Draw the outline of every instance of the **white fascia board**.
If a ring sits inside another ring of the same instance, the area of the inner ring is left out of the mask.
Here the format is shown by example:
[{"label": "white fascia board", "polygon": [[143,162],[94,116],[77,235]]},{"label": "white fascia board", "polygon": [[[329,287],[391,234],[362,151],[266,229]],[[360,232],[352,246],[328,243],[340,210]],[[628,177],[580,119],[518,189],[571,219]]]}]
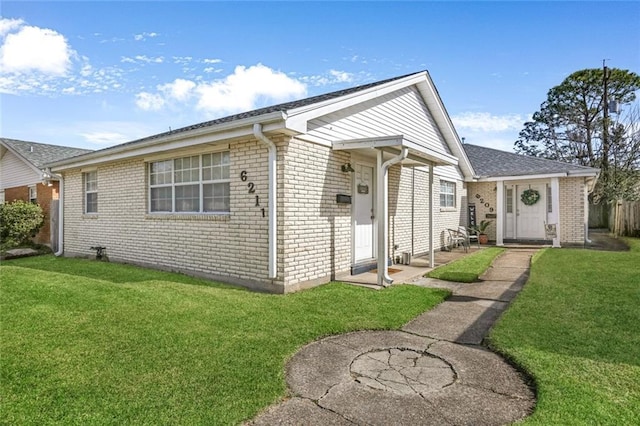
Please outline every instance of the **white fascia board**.
[{"label": "white fascia board", "polygon": [[365,102],[409,86],[414,85],[424,80],[426,73],[422,73],[414,74],[402,79],[391,81],[385,84],[376,86],[339,97],[293,109],[287,111],[286,128],[294,130],[301,133],[307,133],[307,122],[315,118],[320,117],[345,108]]},{"label": "white fascia board", "polygon": [[521,175],[509,176],[487,177],[479,177],[473,181],[482,182],[489,182],[512,181],[525,181],[537,179],[543,179],[558,178],[567,177],[567,172],[562,172],[560,173],[554,173],[531,175]]},{"label": "white fascia board", "polygon": [[340,141],[334,141],[331,147],[335,150],[346,150],[368,148],[398,147],[403,145],[403,137],[400,135],[394,136],[370,138]]},{"label": "white fascia board", "polygon": [[401,135],[395,135],[391,136],[359,139],[354,140],[338,141],[333,142],[332,147],[335,150],[375,149],[390,148],[401,148],[405,147],[409,149],[412,157],[416,162],[419,158],[424,164],[443,165],[450,165],[454,166],[458,164],[458,159],[451,155],[444,153],[434,151],[427,149],[421,145],[406,139]]},{"label": "white fascia board", "polygon": [[48,165],[54,171],[59,171],[86,166],[153,154],[163,151],[175,150],[200,144],[213,143],[235,138],[253,136],[253,123],[264,123],[264,132],[270,132],[282,129],[284,124],[282,112],[275,113],[257,116],[221,124],[168,135],[164,137],[143,142],[117,146],[78,157],[60,161]]},{"label": "white fascia board", "polygon": [[574,171],[570,171],[568,172],[568,176],[573,177],[594,177],[599,175],[599,170],[583,170],[576,170]]},{"label": "white fascia board", "polygon": [[419,91],[420,91],[427,106],[438,126],[454,155],[460,160],[459,165],[466,180],[472,177],[475,173],[463,147],[461,141],[446,109],[437,91],[433,82],[428,74],[426,74],[426,80],[417,85]]}]

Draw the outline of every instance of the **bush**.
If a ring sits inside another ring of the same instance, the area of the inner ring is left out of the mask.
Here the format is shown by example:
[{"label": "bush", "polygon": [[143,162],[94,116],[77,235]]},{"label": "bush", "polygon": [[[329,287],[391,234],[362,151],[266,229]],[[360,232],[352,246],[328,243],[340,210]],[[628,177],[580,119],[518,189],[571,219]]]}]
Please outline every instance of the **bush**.
[{"label": "bush", "polygon": [[24,244],[29,243],[44,223],[44,217],[42,209],[39,205],[19,200],[11,203],[0,204],[0,243],[2,249],[7,249]]}]

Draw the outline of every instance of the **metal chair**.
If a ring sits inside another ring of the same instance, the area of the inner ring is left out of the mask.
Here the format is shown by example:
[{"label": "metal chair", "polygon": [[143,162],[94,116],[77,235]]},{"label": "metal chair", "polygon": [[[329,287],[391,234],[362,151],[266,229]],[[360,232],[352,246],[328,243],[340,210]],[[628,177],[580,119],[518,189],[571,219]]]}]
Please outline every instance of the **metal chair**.
[{"label": "metal chair", "polygon": [[467,239],[461,234],[459,230],[451,229],[447,229],[448,235],[448,239],[449,251],[452,251],[456,247],[462,244],[466,253],[468,249],[467,244]]},{"label": "metal chair", "polygon": [[479,237],[479,232],[475,230],[468,228],[464,226],[459,226],[458,229],[459,231],[466,239],[467,246],[470,247],[471,241],[475,241],[478,247],[479,248],[480,248]]}]

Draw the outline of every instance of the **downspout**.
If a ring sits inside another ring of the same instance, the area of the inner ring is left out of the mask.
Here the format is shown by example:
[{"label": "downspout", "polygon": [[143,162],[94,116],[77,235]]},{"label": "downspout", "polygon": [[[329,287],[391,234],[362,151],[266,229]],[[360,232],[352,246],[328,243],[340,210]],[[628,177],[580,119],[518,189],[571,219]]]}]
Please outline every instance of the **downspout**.
[{"label": "downspout", "polygon": [[377,161],[378,165],[378,175],[377,182],[379,196],[377,200],[378,234],[378,251],[377,255],[378,277],[378,285],[383,286],[391,285],[394,281],[389,277],[388,270],[388,248],[389,250],[388,232],[388,170],[391,166],[400,162],[408,156],[408,148],[402,147],[400,154],[383,163],[383,151],[378,151]]},{"label": "downspout", "polygon": [[268,198],[269,202],[268,207],[268,276],[271,280],[277,278],[277,199],[277,149],[275,144],[262,133],[262,124],[256,123],[253,127],[253,133],[256,138],[268,146]]},{"label": "downspout", "polygon": [[62,175],[60,175],[59,180],[59,191],[58,208],[59,212],[58,217],[58,250],[53,255],[60,257],[64,252],[64,240],[63,242],[64,234],[64,180]]}]

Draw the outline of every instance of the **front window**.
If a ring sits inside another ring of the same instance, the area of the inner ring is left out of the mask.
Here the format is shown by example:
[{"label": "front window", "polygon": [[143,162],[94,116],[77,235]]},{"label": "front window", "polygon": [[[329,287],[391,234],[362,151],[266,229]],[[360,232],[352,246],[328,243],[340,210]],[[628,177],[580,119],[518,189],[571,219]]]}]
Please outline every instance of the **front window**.
[{"label": "front window", "polygon": [[97,171],[90,171],[92,172],[83,173],[85,192],[85,213],[90,214],[98,212],[98,192]]},{"label": "front window", "polygon": [[513,213],[513,188],[508,188],[506,191],[506,213]]},{"label": "front window", "polygon": [[552,213],[552,196],[551,189],[550,185],[547,185],[546,188],[546,199],[547,209],[547,213]]},{"label": "front window", "polygon": [[230,211],[230,156],[229,151],[221,152],[154,162],[149,163],[150,205],[150,212],[185,213],[225,213]]},{"label": "front window", "polygon": [[455,208],[456,206],[455,202],[456,196],[456,186],[454,182],[444,181],[441,180],[440,185],[440,206],[444,208]]}]

